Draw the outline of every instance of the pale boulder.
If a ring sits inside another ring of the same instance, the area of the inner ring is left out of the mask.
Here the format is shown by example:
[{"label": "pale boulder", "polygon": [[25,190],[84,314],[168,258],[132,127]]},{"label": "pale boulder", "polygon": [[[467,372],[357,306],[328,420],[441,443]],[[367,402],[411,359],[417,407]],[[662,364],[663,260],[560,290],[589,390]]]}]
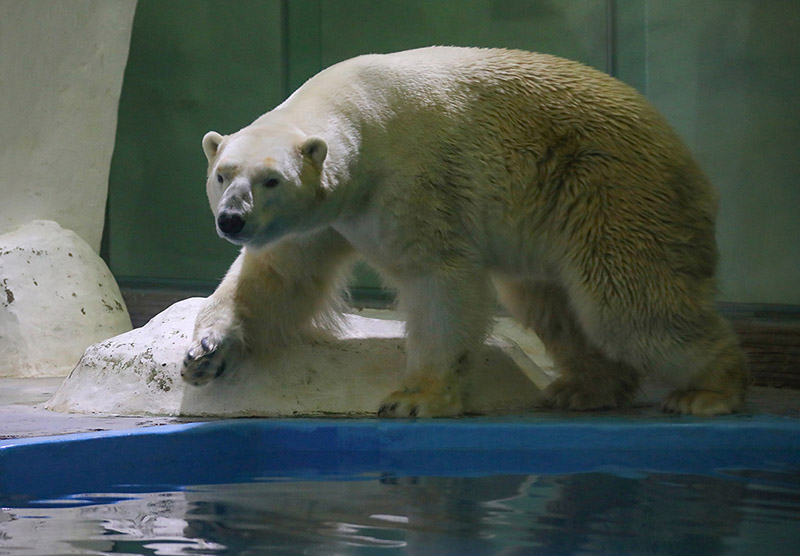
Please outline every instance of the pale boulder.
[{"label": "pale boulder", "polygon": [[0,236],[0,376],[17,377],[63,376],[69,373],[88,346],[131,329],[131,321],[115,279],[103,261],[86,242],[73,232],[62,228],[56,222],[39,220],[31,222],[9,233]]},{"label": "pale boulder", "polygon": [[[203,387],[189,385],[181,379],[180,370],[196,316],[205,300],[194,297],[177,303],[152,319],[147,325],[89,348],[78,365],[46,406],[55,411],[123,415],[256,416],[341,415],[349,416],[372,415],[381,399],[395,387],[402,374],[405,360],[401,322],[346,314],[340,339],[312,344],[301,344],[265,361],[246,360],[241,366]],[[548,380],[535,363],[516,344],[504,337],[494,336],[475,359],[475,370],[468,370],[465,379],[465,405],[467,412],[487,414],[525,410],[536,405],[540,389]]]}]

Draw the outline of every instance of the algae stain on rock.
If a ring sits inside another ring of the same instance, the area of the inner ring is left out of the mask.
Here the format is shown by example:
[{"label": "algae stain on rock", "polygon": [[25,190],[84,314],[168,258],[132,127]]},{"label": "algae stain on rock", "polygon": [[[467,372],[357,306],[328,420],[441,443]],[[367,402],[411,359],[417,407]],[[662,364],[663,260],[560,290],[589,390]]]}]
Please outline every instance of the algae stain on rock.
[{"label": "algae stain on rock", "polygon": [[11,289],[8,288],[8,279],[4,279],[0,285],[1,286],[6,299],[3,303],[4,306],[8,306],[14,302],[15,297]]},{"label": "algae stain on rock", "polygon": [[164,392],[169,392],[172,388],[174,381],[161,369],[167,365],[163,362],[160,367],[154,358],[152,348],[148,347],[140,356],[131,360],[125,362],[122,366],[123,368],[132,369],[134,373],[143,377],[147,386],[155,388]]},{"label": "algae stain on rock", "polygon": [[153,368],[150,372],[146,380],[149,385],[153,385],[160,390],[164,392],[170,392],[172,385],[172,380],[168,377],[161,373],[159,369]]}]

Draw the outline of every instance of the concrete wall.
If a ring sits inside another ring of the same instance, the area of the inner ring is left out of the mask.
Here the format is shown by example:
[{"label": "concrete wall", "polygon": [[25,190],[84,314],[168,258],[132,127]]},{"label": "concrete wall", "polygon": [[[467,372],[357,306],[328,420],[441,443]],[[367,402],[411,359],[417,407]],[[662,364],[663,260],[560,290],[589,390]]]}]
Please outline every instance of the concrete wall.
[{"label": "concrete wall", "polygon": [[0,0],[0,200],[0,234],[35,219],[48,219],[74,231],[98,253],[102,236],[110,164],[116,131],[118,103],[128,51],[136,0],[85,0],[51,1]]}]

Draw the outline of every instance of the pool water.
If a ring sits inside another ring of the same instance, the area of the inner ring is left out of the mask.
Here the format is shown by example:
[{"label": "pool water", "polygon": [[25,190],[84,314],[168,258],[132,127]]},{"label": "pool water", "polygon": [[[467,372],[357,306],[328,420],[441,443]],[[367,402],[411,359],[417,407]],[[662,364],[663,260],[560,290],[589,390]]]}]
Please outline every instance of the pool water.
[{"label": "pool water", "polygon": [[627,472],[623,474],[602,472],[562,475],[503,475],[483,477],[377,477],[327,481],[264,480],[246,483],[189,487],[179,490],[134,495],[117,493],[87,494],[4,509],[0,531],[0,554],[182,554],[315,554],[324,555],[415,554],[446,555],[514,554],[519,555],[610,554],[709,555],[724,554],[797,554],[800,539],[800,481],[796,472],[760,472],[744,470],[718,476]]},{"label": "pool water", "polygon": [[478,419],[447,422],[392,423],[361,421],[249,421],[161,428],[129,434],[101,434],[0,443],[0,555],[137,554],[436,555],[621,555],[795,555],[800,547],[800,424],[780,419],[682,420],[632,424],[621,421],[572,420],[565,423]]}]

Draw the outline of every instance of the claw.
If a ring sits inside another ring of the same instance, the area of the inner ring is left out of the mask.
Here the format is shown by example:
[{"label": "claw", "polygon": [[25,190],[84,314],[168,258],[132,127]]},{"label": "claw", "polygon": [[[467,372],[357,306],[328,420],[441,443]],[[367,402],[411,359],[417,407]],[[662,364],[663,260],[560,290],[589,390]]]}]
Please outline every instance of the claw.
[{"label": "claw", "polygon": [[386,404],[381,405],[378,411],[378,416],[387,416],[394,412],[398,407],[398,403],[394,403]]},{"label": "claw", "polygon": [[184,357],[181,375],[187,383],[197,386],[201,386],[222,375],[231,365],[228,359],[231,355],[231,343],[214,331],[203,331],[191,344]]},{"label": "claw", "polygon": [[209,341],[209,337],[206,337],[202,338],[200,343],[201,343],[202,348],[207,352],[211,352],[214,348],[212,346],[211,342]]}]

